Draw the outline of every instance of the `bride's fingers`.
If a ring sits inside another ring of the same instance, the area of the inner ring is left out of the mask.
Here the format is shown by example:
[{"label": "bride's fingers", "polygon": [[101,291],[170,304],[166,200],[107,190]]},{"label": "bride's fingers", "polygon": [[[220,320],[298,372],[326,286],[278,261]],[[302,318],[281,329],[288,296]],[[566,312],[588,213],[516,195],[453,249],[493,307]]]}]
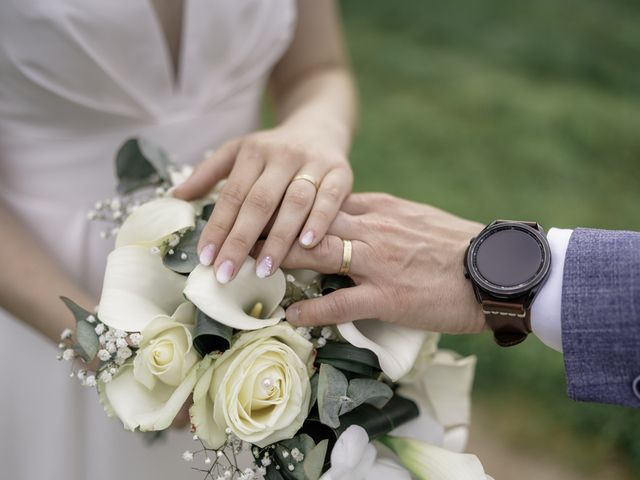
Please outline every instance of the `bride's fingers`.
[{"label": "bride's fingers", "polygon": [[344,200],[351,190],[353,182],[353,176],[350,170],[346,167],[340,167],[332,170],[322,179],[313,207],[299,237],[299,244],[306,248],[312,248],[316,246],[326,234],[327,230],[338,212]]},{"label": "bride's fingers", "polygon": [[[314,201],[316,193],[314,185],[305,179],[298,178],[293,180],[288,187],[273,226],[269,232],[256,266],[256,273],[259,278],[265,278],[277,270],[296,238],[310,211]],[[311,174],[312,179],[316,177]]]},{"label": "bride's fingers", "polygon": [[375,293],[370,287],[364,286],[353,287],[341,289],[321,297],[296,303],[290,306],[286,311],[286,317],[289,322],[295,325],[303,326],[337,324],[369,318],[376,317],[375,300]]},{"label": "bride's fingers", "polygon": [[235,223],[237,215],[253,185],[263,171],[264,163],[261,158],[241,150],[229,177],[220,194],[212,214],[205,227],[199,240],[198,249],[201,263],[210,266]]},{"label": "bride's fingers", "polygon": [[[275,166],[268,166],[258,180],[254,184],[241,207],[234,224],[230,232],[224,241],[215,262],[216,277],[219,282],[223,284],[233,279],[254,246],[265,226],[278,206],[289,184],[291,177],[279,167]],[[217,204],[213,214],[219,208]]]},{"label": "bride's fingers", "polygon": [[[338,273],[342,265],[344,249],[344,245],[342,239],[333,235],[326,235],[316,247],[309,249],[303,248],[296,243],[291,248],[287,256],[282,263],[282,268],[296,269],[300,268],[313,270],[320,273],[329,274]],[[349,274],[360,276],[366,274],[366,250],[368,246],[362,242],[355,240],[352,243],[351,261],[349,270]]]},{"label": "bride's fingers", "polygon": [[191,200],[203,197],[211,190],[216,183],[227,176],[231,170],[240,148],[240,140],[235,140],[225,144],[215,151],[207,155],[205,159],[197,166],[193,174],[183,183],[176,188],[173,193],[174,197],[186,200]]}]

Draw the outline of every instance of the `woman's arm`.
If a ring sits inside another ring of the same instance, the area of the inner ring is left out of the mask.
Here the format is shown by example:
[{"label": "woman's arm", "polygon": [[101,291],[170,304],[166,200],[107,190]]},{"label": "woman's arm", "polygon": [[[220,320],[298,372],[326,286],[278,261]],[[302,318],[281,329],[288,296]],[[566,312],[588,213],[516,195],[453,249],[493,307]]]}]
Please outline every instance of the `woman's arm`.
[{"label": "woman's arm", "polygon": [[[271,85],[280,123],[276,128],[260,132],[229,142],[202,163],[191,178],[174,192],[178,198],[191,199],[204,195],[220,179],[229,176],[213,214],[201,236],[198,249],[202,264],[214,264],[219,282],[225,283],[232,279],[274,214],[273,225],[257,262],[256,274],[261,277],[269,276],[277,269],[296,238],[307,248],[315,246],[322,239],[344,200],[351,190],[353,178],[347,158],[356,116],[355,93],[340,28],[338,11],[334,0],[299,0],[298,22],[292,45],[272,72]],[[296,178],[305,175],[307,180]]]},{"label": "woman's arm", "polygon": [[95,302],[89,294],[74,284],[71,280],[52,260],[36,241],[31,233],[18,220],[6,205],[0,201],[0,225],[2,226],[0,256],[0,306],[55,342],[59,342],[61,331],[67,327],[72,328],[75,322],[72,315],[58,297],[60,292],[91,310]]}]

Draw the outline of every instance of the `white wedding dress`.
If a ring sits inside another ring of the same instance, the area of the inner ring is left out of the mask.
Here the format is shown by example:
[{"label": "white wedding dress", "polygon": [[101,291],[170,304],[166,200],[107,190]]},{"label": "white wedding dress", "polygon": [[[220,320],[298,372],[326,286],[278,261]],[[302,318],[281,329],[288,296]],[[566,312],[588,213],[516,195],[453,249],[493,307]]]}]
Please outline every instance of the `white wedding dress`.
[{"label": "white wedding dress", "polygon": [[[0,196],[74,279],[98,296],[106,257],[112,243],[99,239],[100,226],[88,223],[85,215],[95,201],[115,193],[113,154],[126,138],[139,134],[165,147],[181,162],[198,163],[205,150],[216,147],[228,139],[255,130],[259,125],[260,101],[269,72],[290,43],[296,21],[294,0],[185,0],[179,65],[175,73],[164,32],[149,0],[5,0],[0,3]],[[118,420],[107,418],[99,405],[95,392],[68,378],[69,364],[56,362],[57,348],[19,321],[0,311],[0,479],[13,480],[199,479],[203,477],[179,459],[182,451],[195,446],[188,431],[171,432],[166,442],[147,448],[139,435],[125,432]]]}]

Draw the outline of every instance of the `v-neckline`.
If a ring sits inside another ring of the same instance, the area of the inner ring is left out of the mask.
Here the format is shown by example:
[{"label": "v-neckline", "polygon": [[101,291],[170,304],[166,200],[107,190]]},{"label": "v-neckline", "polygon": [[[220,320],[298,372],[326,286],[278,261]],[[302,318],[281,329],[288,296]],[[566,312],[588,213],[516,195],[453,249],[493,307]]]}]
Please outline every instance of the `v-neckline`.
[{"label": "v-neckline", "polygon": [[[163,55],[170,78],[170,82],[174,91],[180,87],[182,79],[182,75],[185,44],[185,31],[187,22],[186,18],[187,10],[187,0],[171,0],[171,2],[181,2],[179,16],[178,20],[179,24],[177,28],[176,38],[172,40],[171,33],[167,28],[166,19],[162,15],[167,13],[160,10],[162,6],[160,3],[153,0],[147,0],[153,18],[153,22],[158,32],[161,39]],[[173,45],[173,41],[177,41],[177,45]],[[173,47],[176,51],[174,56]]]}]

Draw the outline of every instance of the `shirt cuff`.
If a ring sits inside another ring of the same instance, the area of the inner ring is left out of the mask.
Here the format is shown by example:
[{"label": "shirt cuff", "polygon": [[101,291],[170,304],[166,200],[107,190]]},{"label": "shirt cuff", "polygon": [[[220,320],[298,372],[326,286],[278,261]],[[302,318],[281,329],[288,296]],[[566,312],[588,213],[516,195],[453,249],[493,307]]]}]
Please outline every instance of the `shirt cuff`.
[{"label": "shirt cuff", "polygon": [[546,236],[550,247],[552,260],[550,273],[545,284],[536,297],[531,308],[531,327],[533,332],[541,341],[554,350],[562,353],[562,335],[561,312],[562,289],[564,265],[566,253],[573,230],[569,229],[563,229],[551,228]]}]

